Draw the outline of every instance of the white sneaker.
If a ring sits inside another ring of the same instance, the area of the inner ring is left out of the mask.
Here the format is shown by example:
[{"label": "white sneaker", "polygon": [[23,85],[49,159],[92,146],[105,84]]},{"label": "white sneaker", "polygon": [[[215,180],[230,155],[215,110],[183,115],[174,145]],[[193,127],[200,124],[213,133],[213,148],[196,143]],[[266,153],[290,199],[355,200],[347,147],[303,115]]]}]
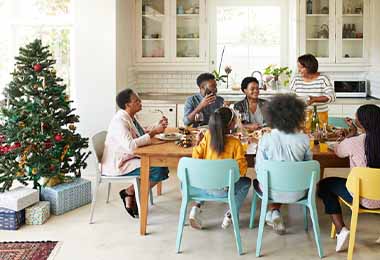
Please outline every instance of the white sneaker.
[{"label": "white sneaker", "polygon": [[337,239],[336,250],[336,252],[339,252],[344,251],[348,249],[348,245],[350,232],[346,227],[343,227],[340,232],[340,233],[336,235]]},{"label": "white sneaker", "polygon": [[224,216],[224,217],[223,221],[221,225],[222,229],[227,229],[230,225],[231,227],[232,221],[232,219],[230,213],[226,213]]},{"label": "white sneaker", "polygon": [[272,218],[273,228],[276,233],[280,235],[286,234],[285,233],[285,227],[281,214],[279,210],[273,210],[272,213]]},{"label": "white sneaker", "polygon": [[195,228],[196,229],[202,229],[202,223],[199,216],[201,212],[200,208],[196,206],[193,206],[190,212],[189,216],[189,220],[191,227]]},{"label": "white sneaker", "polygon": [[272,211],[270,210],[268,211],[267,211],[265,219],[267,225],[271,227],[273,227],[272,216]]}]

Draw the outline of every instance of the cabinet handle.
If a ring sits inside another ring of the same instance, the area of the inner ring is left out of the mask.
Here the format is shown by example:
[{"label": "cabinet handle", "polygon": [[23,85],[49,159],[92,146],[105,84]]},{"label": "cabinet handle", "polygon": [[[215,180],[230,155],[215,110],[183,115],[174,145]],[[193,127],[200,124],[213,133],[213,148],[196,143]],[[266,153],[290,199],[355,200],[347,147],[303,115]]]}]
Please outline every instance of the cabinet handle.
[{"label": "cabinet handle", "polygon": [[173,112],[173,109],[171,108],[170,107],[169,112]]}]

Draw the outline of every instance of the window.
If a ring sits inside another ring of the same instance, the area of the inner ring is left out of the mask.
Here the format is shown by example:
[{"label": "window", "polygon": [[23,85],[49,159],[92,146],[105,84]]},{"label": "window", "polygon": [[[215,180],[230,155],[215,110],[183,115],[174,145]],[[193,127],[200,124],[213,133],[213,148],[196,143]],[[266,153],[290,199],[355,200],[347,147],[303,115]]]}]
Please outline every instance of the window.
[{"label": "window", "polygon": [[249,1],[240,0],[236,1],[216,1],[216,44],[215,65],[217,70],[220,63],[223,50],[224,49],[223,61],[221,67],[221,71],[224,75],[224,67],[229,64],[232,68],[231,79],[230,84],[239,84],[243,78],[250,75],[253,71],[258,70],[263,71],[265,67],[271,64],[283,65],[286,60],[286,50],[286,41],[285,37],[287,28],[284,12],[286,8],[278,1],[261,1],[255,0]]},{"label": "window", "polygon": [[72,26],[72,15],[71,0],[0,0],[0,93],[0,100],[3,96],[2,93],[4,86],[11,81],[11,77],[10,73],[13,71],[15,62],[14,57],[18,55],[18,48],[37,38],[41,38],[44,45],[49,45],[56,63],[55,67],[57,71],[57,75],[63,79],[65,84],[67,84],[69,90],[70,82],[70,49]]}]

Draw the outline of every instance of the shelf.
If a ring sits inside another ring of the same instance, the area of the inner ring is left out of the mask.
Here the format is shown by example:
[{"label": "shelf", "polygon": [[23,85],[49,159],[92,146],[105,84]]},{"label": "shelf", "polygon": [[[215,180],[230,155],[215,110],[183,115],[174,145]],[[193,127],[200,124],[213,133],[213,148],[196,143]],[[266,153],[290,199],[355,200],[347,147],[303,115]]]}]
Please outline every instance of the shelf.
[{"label": "shelf", "polygon": [[199,14],[177,14],[177,17],[199,17]]},{"label": "shelf", "polygon": [[363,17],[363,14],[343,14],[342,17]]},{"label": "shelf", "polygon": [[364,39],[362,38],[344,38],[341,40],[346,41],[361,41]]},{"label": "shelf", "polygon": [[165,39],[163,38],[144,38],[141,40],[146,41],[162,41]]},{"label": "shelf", "polygon": [[330,39],[326,38],[307,38],[308,41],[327,41]]},{"label": "shelf", "polygon": [[142,15],[143,18],[147,18],[152,20],[155,21],[162,23],[165,17],[164,15]]},{"label": "shelf", "polygon": [[306,14],[306,17],[329,17],[329,14]]},{"label": "shelf", "polygon": [[197,41],[200,39],[198,38],[177,38],[177,40],[182,41]]}]

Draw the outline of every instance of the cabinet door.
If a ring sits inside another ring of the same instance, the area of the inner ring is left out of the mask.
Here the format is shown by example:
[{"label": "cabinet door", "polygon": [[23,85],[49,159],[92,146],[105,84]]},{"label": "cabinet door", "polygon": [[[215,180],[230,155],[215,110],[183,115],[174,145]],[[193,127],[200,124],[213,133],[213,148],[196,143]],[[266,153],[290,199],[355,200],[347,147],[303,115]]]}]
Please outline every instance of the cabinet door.
[{"label": "cabinet door", "polygon": [[147,127],[152,126],[157,124],[162,117],[162,115],[167,116],[168,120],[169,127],[176,127],[177,120],[176,111],[176,105],[174,104],[159,104],[145,103],[143,102],[142,110],[137,114],[137,117],[139,121],[143,127]]},{"label": "cabinet door", "polygon": [[205,0],[173,0],[172,5],[172,12],[174,15],[172,31],[174,51],[175,62],[205,62],[207,54],[206,52],[207,34],[207,25],[205,21],[206,13],[206,7]]},{"label": "cabinet door", "polygon": [[336,9],[337,18],[336,29],[337,61],[340,63],[356,63],[354,62],[362,63],[368,61],[369,37],[368,38],[369,28],[369,0],[337,0]]},{"label": "cabinet door", "polygon": [[335,0],[301,0],[300,10],[301,24],[300,28],[301,38],[300,46],[301,54],[310,53],[317,57],[318,61],[321,63],[335,63]]},{"label": "cabinet door", "polygon": [[137,27],[136,45],[137,49],[137,61],[142,62],[161,62],[168,61],[169,57],[169,31],[168,27],[170,18],[169,13],[170,8],[168,0],[137,0],[137,19],[136,23]]}]

